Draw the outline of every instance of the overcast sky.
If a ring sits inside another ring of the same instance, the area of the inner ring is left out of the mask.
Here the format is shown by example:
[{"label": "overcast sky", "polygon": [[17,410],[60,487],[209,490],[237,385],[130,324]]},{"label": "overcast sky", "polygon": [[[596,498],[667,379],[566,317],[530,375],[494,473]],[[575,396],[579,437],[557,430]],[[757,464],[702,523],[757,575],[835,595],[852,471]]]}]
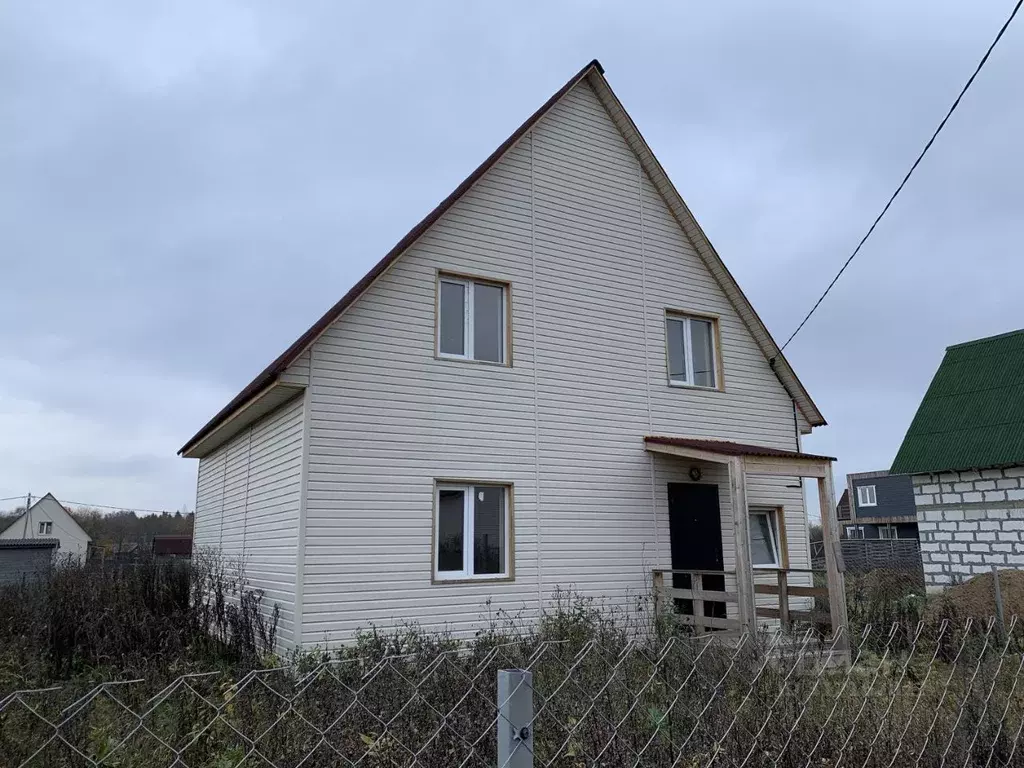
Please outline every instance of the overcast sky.
[{"label": "overcast sky", "polygon": [[[243,3],[174,0],[166,3],[3,3],[0,27],[0,497],[51,491],[64,500],[170,510],[194,503],[196,462],[174,456],[186,439],[330,305],[569,76],[595,57],[712,241],[779,342],[787,337],[877,214],[1004,20],[1013,1],[891,3],[515,3],[448,3],[446,14],[429,4]],[[1017,21],[887,219],[787,354],[831,425],[805,440],[805,449],[840,456],[836,474],[887,468],[947,344],[1024,327],[1024,161],[1019,144],[1024,131],[1024,20]]]}]

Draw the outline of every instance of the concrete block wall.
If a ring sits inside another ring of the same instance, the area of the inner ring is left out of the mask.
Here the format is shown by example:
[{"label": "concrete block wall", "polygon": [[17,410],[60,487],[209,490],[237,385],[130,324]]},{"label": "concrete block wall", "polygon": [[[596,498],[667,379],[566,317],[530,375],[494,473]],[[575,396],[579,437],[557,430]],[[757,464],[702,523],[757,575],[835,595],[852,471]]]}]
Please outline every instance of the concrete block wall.
[{"label": "concrete block wall", "polygon": [[990,570],[992,565],[1002,568],[1024,568],[1024,465],[1006,468],[913,475],[913,484],[926,586],[929,592],[939,591],[953,583]]}]

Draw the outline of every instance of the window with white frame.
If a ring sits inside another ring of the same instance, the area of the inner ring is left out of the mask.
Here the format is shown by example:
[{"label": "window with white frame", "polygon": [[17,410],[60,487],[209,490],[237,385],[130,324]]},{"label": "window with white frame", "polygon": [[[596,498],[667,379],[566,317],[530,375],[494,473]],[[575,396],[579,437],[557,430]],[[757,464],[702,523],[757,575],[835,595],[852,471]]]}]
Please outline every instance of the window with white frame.
[{"label": "window with white frame", "polygon": [[435,557],[434,574],[436,580],[449,580],[503,578],[509,576],[509,545],[510,537],[508,509],[509,487],[505,485],[438,483],[436,493]]},{"label": "window with white frame", "polygon": [[438,279],[437,353],[440,357],[498,363],[505,363],[508,355],[506,340],[507,332],[507,285],[442,274]]},{"label": "window with white frame", "polygon": [[884,525],[879,528],[879,534],[881,539],[898,539],[898,528],[893,525]]},{"label": "window with white frame", "polygon": [[670,385],[714,388],[718,387],[715,332],[716,332],[714,319],[695,317],[671,313],[666,316],[666,334]]},{"label": "window with white frame", "polygon": [[780,542],[777,514],[777,510],[768,508],[760,509],[755,508],[750,510],[750,519],[749,523],[751,562],[754,567],[776,568],[781,567]]},{"label": "window with white frame", "polygon": [[863,526],[848,526],[846,530],[848,539],[865,539]]},{"label": "window with white frame", "polygon": [[52,521],[41,521],[38,525],[38,533],[41,535],[50,535],[52,532]]},{"label": "window with white frame", "polygon": [[868,507],[877,506],[876,495],[876,487],[872,485],[857,486],[858,502],[858,506],[863,507]]}]

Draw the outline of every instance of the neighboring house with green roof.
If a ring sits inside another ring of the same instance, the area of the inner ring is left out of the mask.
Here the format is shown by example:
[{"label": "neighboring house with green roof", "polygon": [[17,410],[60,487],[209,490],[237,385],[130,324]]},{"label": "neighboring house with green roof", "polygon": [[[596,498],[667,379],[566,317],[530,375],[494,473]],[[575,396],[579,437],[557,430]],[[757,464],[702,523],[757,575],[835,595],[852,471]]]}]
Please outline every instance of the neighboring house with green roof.
[{"label": "neighboring house with green roof", "polygon": [[1024,567],[1024,329],[950,346],[923,399],[893,463],[891,473],[912,475],[926,583],[930,592],[938,590],[954,582],[999,567]]}]

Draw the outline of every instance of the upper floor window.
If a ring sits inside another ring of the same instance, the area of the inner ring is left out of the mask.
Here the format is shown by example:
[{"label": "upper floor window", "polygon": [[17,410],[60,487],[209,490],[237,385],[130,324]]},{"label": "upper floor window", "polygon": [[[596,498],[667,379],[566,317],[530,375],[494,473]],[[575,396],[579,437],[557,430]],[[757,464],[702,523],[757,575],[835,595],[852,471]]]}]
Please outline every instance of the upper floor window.
[{"label": "upper floor window", "polygon": [[877,506],[876,495],[876,487],[873,485],[857,486],[858,502],[858,506],[863,507],[870,507]]},{"label": "upper floor window", "polygon": [[499,363],[506,363],[508,357],[507,342],[508,321],[507,316],[507,285],[493,282],[442,274],[438,279],[437,353],[441,357]]},{"label": "upper floor window", "polygon": [[38,523],[38,533],[42,535],[50,535],[52,532],[52,521],[44,521]]},{"label": "upper floor window", "polygon": [[488,578],[507,578],[509,574],[510,555],[509,550],[510,530],[508,508],[509,486],[486,484],[454,484],[444,483],[437,486],[434,544],[435,557],[434,572],[435,580],[458,580]]},{"label": "upper floor window", "polygon": [[708,388],[717,388],[719,384],[717,371],[716,324],[714,319],[688,316],[677,314],[668,314],[666,318],[666,335],[668,350],[669,384],[677,386],[688,386]]}]

